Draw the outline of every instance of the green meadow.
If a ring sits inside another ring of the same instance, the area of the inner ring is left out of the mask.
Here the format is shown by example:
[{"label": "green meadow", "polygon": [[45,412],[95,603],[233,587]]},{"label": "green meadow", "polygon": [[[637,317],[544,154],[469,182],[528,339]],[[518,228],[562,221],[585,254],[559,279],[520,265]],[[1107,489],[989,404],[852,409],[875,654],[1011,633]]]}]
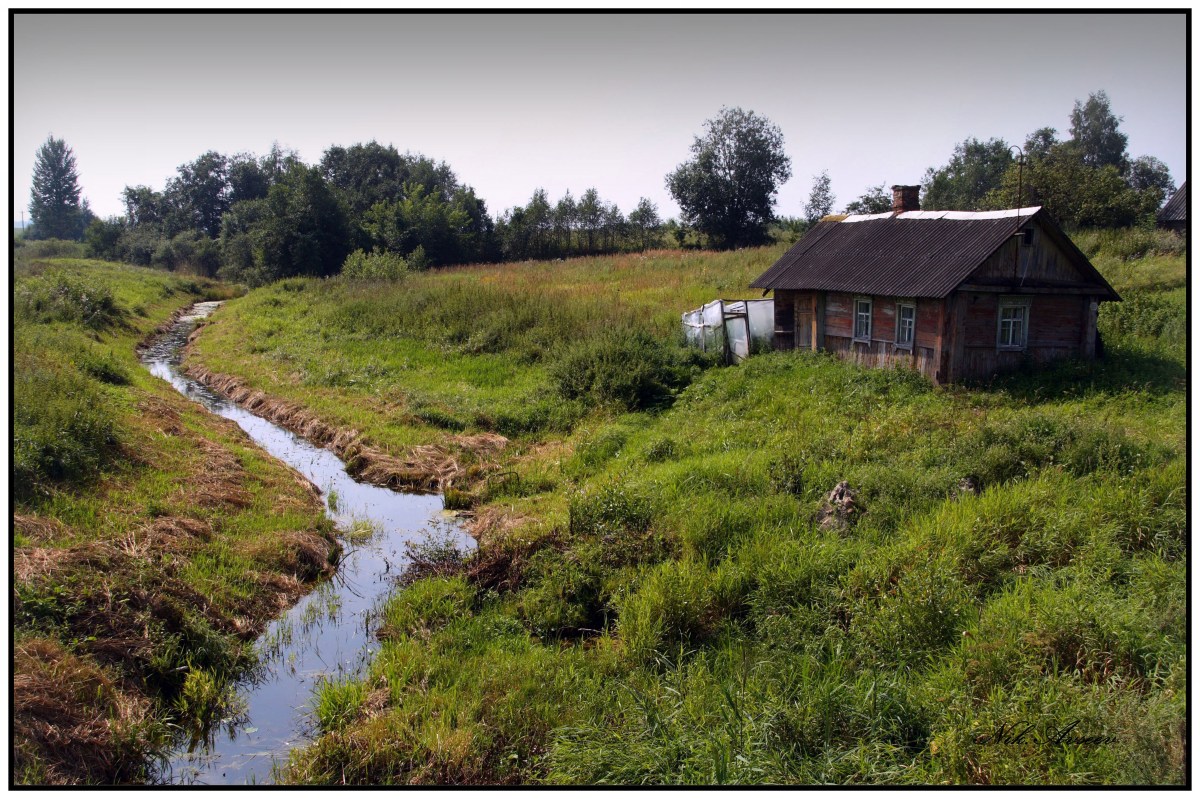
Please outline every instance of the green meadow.
[{"label": "green meadow", "polygon": [[[500,432],[510,443],[474,480],[450,487],[446,502],[469,512],[480,552],[463,560],[431,547],[385,608],[379,653],[362,681],[326,683],[313,700],[319,735],[291,758],[282,778],[299,783],[840,784],[1182,784],[1186,768],[1186,286],[1184,245],[1170,236],[1130,231],[1080,234],[1076,240],[1125,299],[1100,310],[1106,358],[1016,373],[979,385],[936,388],[913,372],[868,370],[813,353],[766,353],[728,369],[680,346],[679,314],[716,297],[750,297],[746,285],[784,251],[782,246],[723,253],[671,252],[434,270],[389,281],[290,279],[251,292],[221,308],[197,340],[190,361],[302,406],[393,453],[463,432]],[[852,511],[829,520],[825,498],[843,480],[854,493]]]}]

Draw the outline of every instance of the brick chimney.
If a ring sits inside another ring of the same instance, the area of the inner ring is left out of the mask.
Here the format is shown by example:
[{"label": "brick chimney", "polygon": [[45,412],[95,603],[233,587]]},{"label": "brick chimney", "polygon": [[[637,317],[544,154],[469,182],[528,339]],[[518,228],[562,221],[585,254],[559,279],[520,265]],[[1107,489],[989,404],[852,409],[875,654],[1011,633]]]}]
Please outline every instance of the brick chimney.
[{"label": "brick chimney", "polygon": [[898,213],[920,210],[920,203],[919,198],[920,186],[892,185],[893,196],[892,211]]}]

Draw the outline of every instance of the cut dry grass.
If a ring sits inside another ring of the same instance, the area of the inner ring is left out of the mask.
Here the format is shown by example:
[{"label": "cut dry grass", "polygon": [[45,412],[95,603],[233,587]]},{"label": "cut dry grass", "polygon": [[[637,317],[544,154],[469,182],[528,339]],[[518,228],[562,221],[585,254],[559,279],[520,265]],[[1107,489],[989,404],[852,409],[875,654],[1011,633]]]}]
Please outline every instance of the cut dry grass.
[{"label": "cut dry grass", "polygon": [[18,641],[14,649],[14,671],[12,685],[13,771],[17,784],[119,784],[144,777],[146,759],[167,731],[154,720],[151,702],[139,693],[123,688],[90,660],[70,654],[53,640],[30,638]]}]

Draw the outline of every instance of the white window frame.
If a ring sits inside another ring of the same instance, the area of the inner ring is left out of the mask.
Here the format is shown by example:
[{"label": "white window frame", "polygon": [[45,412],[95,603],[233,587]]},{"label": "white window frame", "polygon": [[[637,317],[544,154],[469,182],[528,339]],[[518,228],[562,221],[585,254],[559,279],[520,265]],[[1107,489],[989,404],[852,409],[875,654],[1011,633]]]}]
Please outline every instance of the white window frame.
[{"label": "white window frame", "polygon": [[[916,302],[908,301],[898,301],[896,304],[896,323],[895,346],[898,349],[911,350],[915,345],[915,335],[917,320]],[[910,333],[910,338],[906,341],[902,341],[903,321],[903,309],[909,309],[912,313]]]},{"label": "white window frame", "polygon": [[[1019,298],[1000,298],[997,313],[997,349],[1001,351],[1024,351],[1028,345],[1030,317],[1030,299],[1027,297]],[[1021,333],[1019,342],[1004,342],[1005,316],[1005,310],[1018,309],[1022,310],[1021,319]]]},{"label": "white window frame", "polygon": [[[870,297],[855,297],[852,306],[852,341],[857,342],[870,343],[873,314],[873,299]],[[865,303],[867,307],[865,336],[858,335],[859,307],[859,303]]]}]

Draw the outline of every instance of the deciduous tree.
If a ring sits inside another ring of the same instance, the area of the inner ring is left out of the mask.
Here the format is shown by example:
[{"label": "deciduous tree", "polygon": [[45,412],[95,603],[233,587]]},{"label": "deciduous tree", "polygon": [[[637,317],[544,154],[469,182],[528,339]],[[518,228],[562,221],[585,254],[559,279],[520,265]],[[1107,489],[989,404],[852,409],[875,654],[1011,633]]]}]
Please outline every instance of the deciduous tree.
[{"label": "deciduous tree", "polygon": [[1136,191],[1155,194],[1154,209],[1160,207],[1165,199],[1175,192],[1175,184],[1166,165],[1158,159],[1152,156],[1141,156],[1130,162],[1126,178],[1131,187]]},{"label": "deciduous tree", "polygon": [[[1066,229],[1127,227],[1133,225],[1157,208],[1152,197],[1133,189],[1113,164],[1097,167],[1088,166],[1080,159],[1073,143],[1065,142],[1052,148],[1047,156],[1025,168],[1020,178],[1022,185],[1022,206],[1040,205]],[[984,208],[1013,208],[1018,186],[1018,171],[1015,165],[1006,174],[1001,186],[991,192],[980,205]]]},{"label": "deciduous tree", "polygon": [[257,226],[255,265],[262,270],[256,282],[266,282],[293,275],[327,276],[337,273],[350,249],[350,234],[345,212],[318,170],[297,163],[285,175],[281,181],[272,187],[266,200],[266,213]]},{"label": "deciduous tree", "polygon": [[803,208],[805,220],[811,225],[832,212],[835,197],[831,191],[831,180],[826,169],[814,177],[809,199]]},{"label": "deciduous tree", "polygon": [[784,153],[782,132],[766,118],[740,108],[723,108],[717,118],[706,121],[704,134],[695,138],[691,146],[692,158],[665,177],[667,187],[680,206],[683,219],[707,235],[711,244],[720,247],[733,247],[760,243],[766,240],[767,225],[774,217],[775,198],[780,185],[791,177],[790,158]]},{"label": "deciduous tree", "polygon": [[[221,218],[230,206],[230,186],[228,176],[228,159],[216,151],[208,151],[192,162],[180,165],[177,170],[178,176],[167,184],[164,196],[171,209],[168,213],[168,226],[172,235],[189,230],[199,230],[212,239],[220,235]],[[175,219],[170,218],[172,212],[177,215]]]},{"label": "deciduous tree", "polygon": [[553,214],[554,229],[560,251],[568,257],[571,253],[571,239],[572,231],[576,227],[578,219],[578,211],[576,203],[569,190],[568,190],[555,206]]},{"label": "deciduous tree", "polygon": [[973,137],[958,144],[948,164],[942,167],[928,169],[923,182],[924,193],[921,207],[930,210],[957,210],[974,211],[981,209],[983,199],[1000,185],[1009,166],[1014,160],[1007,143],[1003,139],[994,138],[984,142]]},{"label": "deciduous tree", "polygon": [[628,220],[638,242],[639,248],[643,251],[652,247],[658,242],[662,223],[656,205],[648,199],[643,197],[639,201],[637,206],[629,215]]},{"label": "deciduous tree", "polygon": [[1027,158],[1032,161],[1038,160],[1045,157],[1058,142],[1056,137],[1057,131],[1052,127],[1043,127],[1028,135],[1024,143],[1023,150]]},{"label": "deciduous tree", "polygon": [[892,197],[886,193],[884,184],[869,187],[863,195],[847,204],[845,211],[849,214],[874,214],[886,212],[892,210]]},{"label": "deciduous tree", "polygon": [[126,219],[131,228],[159,225],[163,221],[165,214],[164,200],[162,194],[154,191],[148,186],[141,185],[137,186],[126,186],[122,193],[122,197],[126,210]]},{"label": "deciduous tree", "polygon": [[602,225],[604,209],[597,190],[593,187],[583,192],[577,207],[577,216],[579,223],[581,236],[586,238],[585,252],[591,253],[595,251],[596,245],[596,238]]},{"label": "deciduous tree", "polygon": [[1121,173],[1125,173],[1127,136],[1118,130],[1121,119],[1112,113],[1109,98],[1104,90],[1089,95],[1087,102],[1076,101],[1071,116],[1071,140],[1079,149],[1081,161],[1086,165],[1094,167],[1113,166]]}]

